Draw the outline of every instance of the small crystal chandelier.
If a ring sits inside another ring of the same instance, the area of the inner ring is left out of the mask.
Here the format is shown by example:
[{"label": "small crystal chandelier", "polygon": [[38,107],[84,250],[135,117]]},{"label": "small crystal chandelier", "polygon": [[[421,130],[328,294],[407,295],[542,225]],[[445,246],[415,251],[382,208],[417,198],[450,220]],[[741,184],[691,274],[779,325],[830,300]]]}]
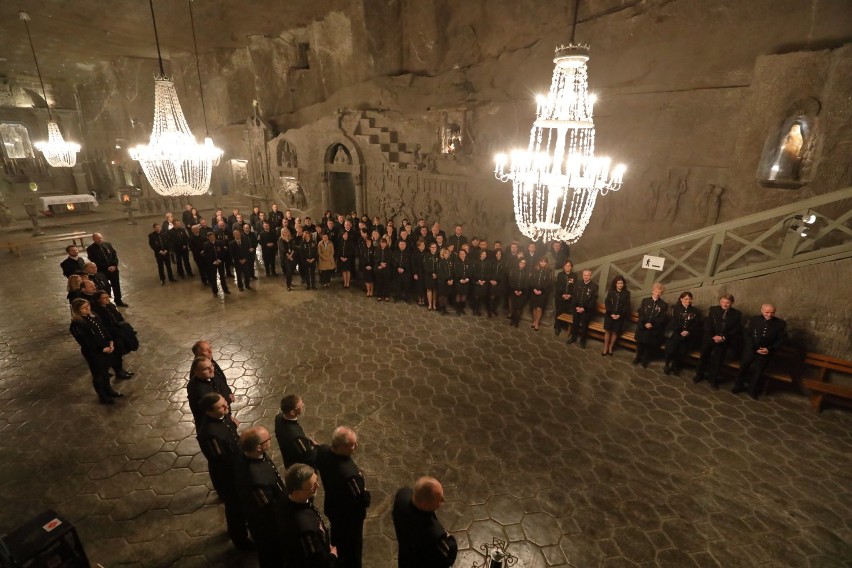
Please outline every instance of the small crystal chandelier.
[{"label": "small crystal chandelier", "polygon": [[593,119],[594,97],[589,95],[587,74],[588,46],[573,43],[579,0],[575,0],[571,44],[556,48],[554,60],[555,65],[549,95],[537,97],[536,119],[532,126],[528,150],[512,151],[507,171],[507,157],[502,154],[496,157],[495,175],[501,182],[512,180],[515,217],[520,231],[531,240],[575,242],[580,238],[589,222],[598,196],[620,189],[626,167],[622,165],[613,166],[609,158],[595,157],[595,129]]},{"label": "small crystal chandelier", "polygon": [[53,120],[46,94],[46,91],[41,74],[28,25],[30,18],[27,12],[21,11],[18,18],[23,21],[26,29],[42,91],[48,113],[48,141],[35,142],[34,146],[42,153],[50,166],[55,167],[72,167],[76,164],[77,154],[80,149],[80,145],[73,142],[66,142],[63,138],[57,123]]},{"label": "small crystal chandelier", "polygon": [[199,144],[188,127],[180,105],[173,81],[165,76],[153,7],[153,0],[149,0],[157,47],[160,73],[155,79],[155,106],[152,133],[148,145],[139,145],[129,150],[131,158],[139,162],[151,186],[158,194],[166,196],[201,195],[209,191],[213,163],[217,163],[223,152],[214,146],[208,135],[203,144]]}]

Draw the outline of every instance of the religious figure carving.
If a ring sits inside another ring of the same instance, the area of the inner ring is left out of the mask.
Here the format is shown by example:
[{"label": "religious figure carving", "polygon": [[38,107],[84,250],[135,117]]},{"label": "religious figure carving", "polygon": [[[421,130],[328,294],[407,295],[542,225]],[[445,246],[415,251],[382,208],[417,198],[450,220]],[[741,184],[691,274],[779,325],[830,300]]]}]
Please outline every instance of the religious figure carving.
[{"label": "religious figure carving", "polygon": [[338,145],[338,147],[333,160],[333,163],[338,164],[348,164],[349,160],[343,145]]},{"label": "religious figure carving", "polygon": [[726,188],[713,184],[708,184],[703,192],[701,201],[705,215],[703,226],[710,226],[718,223],[721,204],[721,197]]},{"label": "religious figure carving", "polygon": [[287,168],[297,168],[298,166],[297,154],[295,148],[289,144],[286,140],[282,140],[278,146],[278,163],[280,167]]}]

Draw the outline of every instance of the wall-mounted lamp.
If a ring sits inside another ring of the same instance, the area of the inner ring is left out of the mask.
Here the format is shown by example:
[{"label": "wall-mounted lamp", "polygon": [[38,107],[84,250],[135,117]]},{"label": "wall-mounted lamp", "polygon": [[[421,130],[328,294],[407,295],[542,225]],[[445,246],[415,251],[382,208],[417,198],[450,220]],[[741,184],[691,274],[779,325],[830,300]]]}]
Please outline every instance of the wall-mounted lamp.
[{"label": "wall-mounted lamp", "polygon": [[807,237],[807,234],[815,222],[817,218],[815,214],[809,213],[811,214],[802,214],[796,215],[791,218],[792,222],[788,229],[791,232],[797,233],[802,237]]}]

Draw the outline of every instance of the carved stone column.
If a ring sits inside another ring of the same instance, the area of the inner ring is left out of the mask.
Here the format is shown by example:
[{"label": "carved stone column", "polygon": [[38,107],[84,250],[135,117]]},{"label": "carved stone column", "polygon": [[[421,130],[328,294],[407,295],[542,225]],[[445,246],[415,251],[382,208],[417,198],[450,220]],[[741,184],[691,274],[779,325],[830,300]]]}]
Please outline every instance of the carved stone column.
[{"label": "carved stone column", "polygon": [[366,176],[364,171],[366,166],[362,166],[353,172],[353,179],[355,186],[356,210],[359,215],[364,213],[366,211],[365,204],[366,201],[365,196],[365,185],[364,181]]}]

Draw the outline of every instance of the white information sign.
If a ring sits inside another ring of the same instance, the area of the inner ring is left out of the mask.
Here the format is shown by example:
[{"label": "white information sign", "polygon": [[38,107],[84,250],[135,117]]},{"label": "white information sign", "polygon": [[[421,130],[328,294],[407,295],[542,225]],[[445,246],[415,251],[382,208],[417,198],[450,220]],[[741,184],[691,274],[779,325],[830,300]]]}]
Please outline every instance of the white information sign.
[{"label": "white information sign", "polygon": [[662,257],[653,256],[649,255],[644,255],[642,263],[642,267],[646,269],[653,270],[662,271],[664,265],[665,259]]}]

